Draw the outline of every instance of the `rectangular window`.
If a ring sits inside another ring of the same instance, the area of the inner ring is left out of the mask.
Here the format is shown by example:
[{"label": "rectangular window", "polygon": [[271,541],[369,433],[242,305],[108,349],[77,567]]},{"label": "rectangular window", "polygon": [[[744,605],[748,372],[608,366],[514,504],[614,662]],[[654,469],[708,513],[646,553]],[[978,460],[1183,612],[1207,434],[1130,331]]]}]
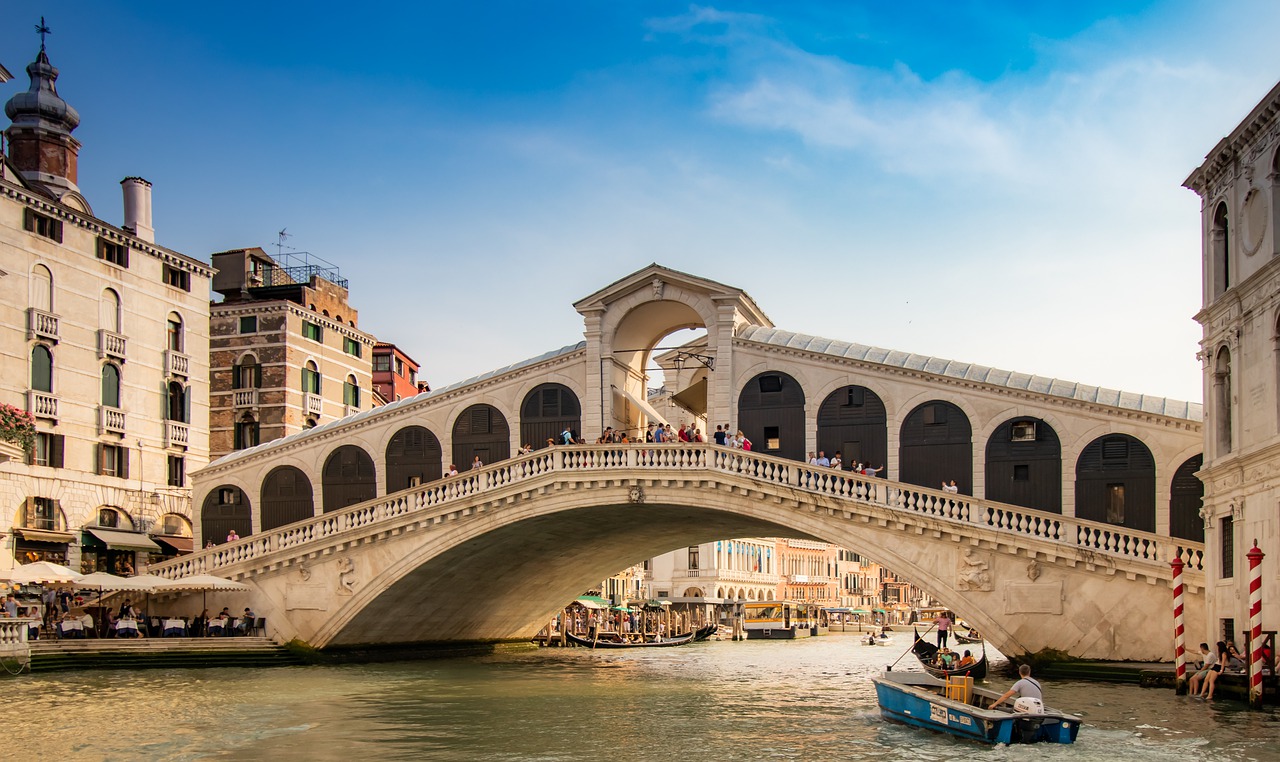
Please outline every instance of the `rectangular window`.
[{"label": "rectangular window", "polygon": [[98,473],[100,475],[122,478],[128,478],[128,450],[122,446],[109,444],[99,444]]},{"label": "rectangular window", "polygon": [[1221,578],[1225,579],[1234,578],[1234,521],[1232,517],[1223,517],[1220,521],[1222,571]]},{"label": "rectangular window", "polygon": [[302,392],[312,394],[320,394],[320,377],[318,371],[304,367],[301,372],[302,386]]},{"label": "rectangular window", "polygon": [[323,329],[319,324],[308,322],[304,322],[302,328],[302,337],[323,343]]},{"label": "rectangular window", "polygon": [[410,370],[408,377],[410,383],[416,387],[417,381],[416,371]]},{"label": "rectangular window", "polygon": [[256,316],[242,316],[239,320],[239,333],[246,334],[256,333],[258,330],[258,320]]},{"label": "rectangular window", "polygon": [[164,266],[163,280],[167,285],[187,291],[191,290],[190,281],[190,273],[179,268],[168,265]]},{"label": "rectangular window", "polygon": [[773,375],[768,375],[759,377],[758,382],[760,394],[780,393],[782,390],[782,380],[781,376]]},{"label": "rectangular window", "polygon": [[926,407],[923,412],[924,418],[924,425],[945,425],[947,422],[947,408],[943,405],[933,404]]},{"label": "rectangular window", "polygon": [[362,356],[362,348],[360,343],[356,340],[349,337],[344,337],[344,352],[358,358]]},{"label": "rectangular window", "polygon": [[63,435],[42,432],[38,432],[31,452],[27,456],[27,464],[59,468],[63,468],[63,453],[64,439]]},{"label": "rectangular window", "polygon": [[170,455],[168,458],[168,486],[175,487],[185,487],[185,457]]},{"label": "rectangular window", "polygon": [[780,449],[780,427],[764,427],[763,431],[765,442],[765,449],[771,451],[775,451]]},{"label": "rectangular window", "polygon": [[61,243],[63,239],[63,227],[61,221],[27,208],[24,215],[24,227],[27,231],[54,241]]},{"label": "rectangular window", "polygon": [[237,421],[234,430],[234,437],[233,447],[238,450],[256,446],[260,443],[259,438],[259,424],[255,421]]},{"label": "rectangular window", "polygon": [[699,569],[699,546],[690,546],[688,549],[688,569],[693,570]]},{"label": "rectangular window", "polygon": [[403,361],[399,358],[395,358],[395,371],[396,375],[404,377],[405,373],[405,367]]},{"label": "rectangular window", "polygon": [[1106,522],[1118,525],[1123,525],[1125,516],[1125,493],[1124,484],[1108,484],[1106,490]]},{"label": "rectangular window", "polygon": [[360,404],[360,390],[358,386],[348,382],[344,382],[344,405],[358,408]]},{"label": "rectangular window", "polygon": [[1015,464],[1013,472],[1013,481],[1020,482],[1025,482],[1030,481],[1029,472],[1029,465],[1025,464]]},{"label": "rectangular window", "polygon": [[58,513],[59,509],[55,500],[44,497],[33,497],[31,501],[31,507],[26,523],[26,528],[39,529],[51,531],[59,530]]},{"label": "rectangular window", "polygon": [[847,391],[847,395],[846,406],[855,407],[862,407],[865,403],[865,389],[861,387],[850,387]]},{"label": "rectangular window", "polygon": [[104,238],[99,237],[97,240],[97,258],[122,267],[128,267],[128,248],[123,244],[110,241]]},{"label": "rectangular window", "polygon": [[390,372],[391,368],[391,357],[386,355],[378,355],[373,358],[372,370],[376,372]]}]

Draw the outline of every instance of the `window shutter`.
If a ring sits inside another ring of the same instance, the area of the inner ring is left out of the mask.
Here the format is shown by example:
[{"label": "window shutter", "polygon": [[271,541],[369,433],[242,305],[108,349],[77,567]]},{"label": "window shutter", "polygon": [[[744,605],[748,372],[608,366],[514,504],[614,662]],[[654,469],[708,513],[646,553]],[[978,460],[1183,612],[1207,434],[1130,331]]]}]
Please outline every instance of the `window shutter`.
[{"label": "window shutter", "polygon": [[64,435],[58,434],[50,436],[49,457],[49,465],[54,468],[62,468],[64,459]]},{"label": "window shutter", "polygon": [[183,423],[191,424],[191,386],[187,386],[183,388],[183,401],[184,405],[183,414]]},{"label": "window shutter", "polygon": [[29,208],[24,210],[24,230],[30,232],[34,232],[35,228],[35,213]]},{"label": "window shutter", "polygon": [[24,463],[29,466],[35,464],[35,454],[37,449],[34,445],[30,451],[26,451],[24,459]]},{"label": "window shutter", "polygon": [[255,364],[253,367],[253,388],[261,388],[262,384],[262,368],[261,364]]},{"label": "window shutter", "polygon": [[95,461],[97,465],[96,472],[99,476],[105,474],[105,458],[104,445],[100,443],[94,444],[95,450]]},{"label": "window shutter", "polygon": [[129,479],[129,472],[130,448],[121,445],[118,449],[118,474],[121,479]]}]

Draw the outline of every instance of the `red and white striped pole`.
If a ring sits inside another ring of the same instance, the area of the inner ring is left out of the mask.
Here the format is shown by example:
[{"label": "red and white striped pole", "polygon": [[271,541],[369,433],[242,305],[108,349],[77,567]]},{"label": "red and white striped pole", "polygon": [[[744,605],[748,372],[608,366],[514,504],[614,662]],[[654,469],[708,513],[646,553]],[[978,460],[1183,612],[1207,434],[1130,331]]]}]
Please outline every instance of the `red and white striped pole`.
[{"label": "red and white striped pole", "polygon": [[1170,562],[1173,578],[1174,613],[1174,632],[1176,676],[1175,689],[1177,694],[1181,695],[1186,693],[1188,689],[1186,673],[1186,663],[1184,621],[1184,589],[1182,578],[1184,563],[1180,557],[1176,557]]},{"label": "red and white striped pole", "polygon": [[1265,554],[1259,549],[1256,541],[1246,555],[1249,563],[1250,577],[1249,585],[1250,619],[1249,693],[1249,703],[1255,707],[1262,707],[1262,685],[1263,647],[1261,613],[1262,604],[1261,585],[1261,563]]}]

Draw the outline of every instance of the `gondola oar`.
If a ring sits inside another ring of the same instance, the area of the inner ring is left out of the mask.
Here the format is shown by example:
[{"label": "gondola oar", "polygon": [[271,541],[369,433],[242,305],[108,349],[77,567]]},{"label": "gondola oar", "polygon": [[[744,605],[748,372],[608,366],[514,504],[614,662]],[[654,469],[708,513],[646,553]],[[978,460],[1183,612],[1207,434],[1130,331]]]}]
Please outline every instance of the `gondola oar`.
[{"label": "gondola oar", "polygon": [[[913,628],[913,634],[915,637],[908,649],[904,652],[891,664],[886,667],[886,671],[892,671],[892,669],[901,659],[914,650],[916,642],[922,640]],[[935,625],[931,625],[924,634],[928,634],[933,629]]]}]

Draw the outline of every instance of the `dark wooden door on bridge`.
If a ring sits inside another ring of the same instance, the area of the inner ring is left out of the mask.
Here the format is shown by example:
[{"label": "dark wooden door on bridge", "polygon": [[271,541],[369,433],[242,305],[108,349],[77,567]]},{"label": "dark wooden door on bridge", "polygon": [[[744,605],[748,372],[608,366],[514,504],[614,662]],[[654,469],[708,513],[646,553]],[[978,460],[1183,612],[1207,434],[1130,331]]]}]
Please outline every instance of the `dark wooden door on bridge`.
[{"label": "dark wooden door on bridge", "polygon": [[769,371],[753,377],[743,388],[739,396],[738,427],[751,442],[753,451],[803,461],[805,456],[804,393],[802,386],[790,375],[776,371]]},{"label": "dark wooden door on bridge", "polygon": [[938,489],[944,481],[955,481],[960,493],[972,496],[972,430],[968,418],[960,408],[949,402],[934,400],[919,405],[908,415],[901,428],[899,468],[902,482]]},{"label": "dark wooden door on bridge", "polygon": [[832,392],[823,402],[819,409],[817,419],[817,446],[829,458],[840,451],[843,469],[850,470],[859,462],[882,466],[887,463],[887,413],[883,402],[872,390],[852,384]]},{"label": "dark wooden door on bridge", "polygon": [[419,426],[407,426],[396,432],[388,443],[385,453],[386,465],[386,492],[392,493],[425,483],[440,479],[442,475],[442,447],[436,435],[427,428]]},{"label": "dark wooden door on bridge", "polygon": [[1076,477],[1076,516],[1083,519],[1108,523],[1148,532],[1155,531],[1155,464],[1153,454],[1142,442],[1131,436],[1123,434],[1111,434],[1096,439],[1084,448],[1077,462]]},{"label": "dark wooden door on bridge", "polygon": [[293,466],[280,466],[270,472],[264,480],[261,497],[261,526],[264,531],[314,517],[314,498],[312,484],[304,472]]},{"label": "dark wooden door on bridge", "polygon": [[363,449],[354,445],[344,445],[335,450],[326,460],[322,475],[323,509],[326,513],[376,498],[376,473],[372,459]]},{"label": "dark wooden door on bridge", "polygon": [[477,404],[469,407],[460,414],[454,424],[452,440],[453,462],[461,472],[470,469],[476,456],[485,465],[508,459],[510,455],[510,431],[507,421],[500,411],[488,404]]},{"label": "dark wooden door on bridge", "polygon": [[990,500],[1056,513],[1062,513],[1061,464],[1060,441],[1055,431],[1043,420],[1028,417],[1012,419],[1001,424],[989,438],[986,451],[985,497]]},{"label": "dark wooden door on bridge", "polygon": [[529,392],[522,403],[520,421],[520,443],[530,445],[535,449],[546,447],[548,439],[561,443],[561,433],[567,428],[581,435],[581,405],[575,393],[561,384],[549,383],[540,385]]},{"label": "dark wooden door on bridge", "polygon": [[201,512],[201,536],[204,543],[222,544],[233,530],[241,539],[252,534],[252,507],[246,494],[238,487],[230,485],[222,485],[209,493],[204,500]]},{"label": "dark wooden door on bridge", "polygon": [[1200,514],[1203,503],[1204,485],[1195,474],[1202,467],[1203,455],[1196,455],[1185,462],[1176,470],[1171,483],[1170,531],[1171,536],[1204,543],[1204,521]]}]

